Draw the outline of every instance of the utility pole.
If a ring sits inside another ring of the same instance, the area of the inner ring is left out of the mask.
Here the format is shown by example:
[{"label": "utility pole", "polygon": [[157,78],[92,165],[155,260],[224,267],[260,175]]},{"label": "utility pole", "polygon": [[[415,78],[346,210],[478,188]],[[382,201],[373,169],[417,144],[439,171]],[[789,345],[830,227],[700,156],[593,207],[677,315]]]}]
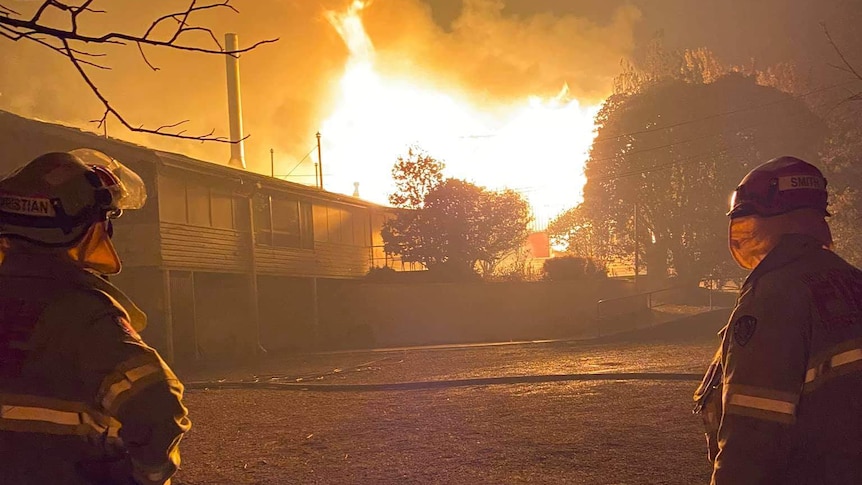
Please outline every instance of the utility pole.
[{"label": "utility pole", "polygon": [[272,148],[270,149],[271,161],[271,175],[274,179],[275,178],[274,159],[274,149]]},{"label": "utility pole", "polygon": [[634,278],[635,289],[639,288],[638,287],[639,263],[639,251],[638,228],[638,206],[637,201],[634,206],[634,273],[635,271]]},{"label": "utility pole", "polygon": [[322,152],[321,149],[321,133],[318,131],[316,135],[317,141],[318,160],[319,176],[319,187],[322,191],[324,189],[323,176]]}]

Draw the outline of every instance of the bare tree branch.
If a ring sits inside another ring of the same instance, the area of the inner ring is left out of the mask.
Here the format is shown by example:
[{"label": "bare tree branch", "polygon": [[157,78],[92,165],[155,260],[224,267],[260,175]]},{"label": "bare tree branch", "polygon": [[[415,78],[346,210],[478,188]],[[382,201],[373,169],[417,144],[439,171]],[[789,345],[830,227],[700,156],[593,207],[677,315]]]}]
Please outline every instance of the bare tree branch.
[{"label": "bare tree branch", "polygon": [[159,71],[160,69],[152,64],[148,59],[145,54],[142,47],[141,43],[137,43],[137,46],[142,58],[147,65],[149,67],[154,71]]},{"label": "bare tree branch", "polygon": [[824,33],[828,41],[833,48],[836,53],[839,57],[844,65],[843,68],[836,66],[832,66],[842,70],[843,70],[852,74],[860,80],[862,80],[862,76],[846,58],[841,50],[834,41],[831,36],[825,23],[821,23]]},{"label": "bare tree branch", "polygon": [[[187,14],[208,9],[225,8],[238,12],[233,6],[229,5],[229,0],[223,2],[198,6],[193,2],[191,7],[185,11],[166,15],[161,17],[154,22],[143,36],[137,36],[126,33],[116,32],[107,33],[101,36],[92,36],[80,34],[74,27],[70,31],[47,26],[36,22],[9,17],[0,17],[0,23],[15,29],[25,29],[60,39],[98,44],[111,43],[121,45],[138,42],[149,45],[193,52],[212,54],[241,54],[252,50],[262,45],[276,42],[278,38],[261,40],[248,47],[227,52],[221,45],[218,49],[176,43],[180,34],[193,30],[202,30],[210,33],[214,40],[215,36],[211,29],[200,27],[190,28],[181,26],[171,39],[163,40],[155,39],[150,36],[155,28],[162,22],[169,19],[177,20]],[[50,5],[65,11],[74,8],[55,0],[47,0]]]},{"label": "bare tree branch", "polygon": [[48,7],[53,5],[54,2],[51,0],[46,0],[37,10],[34,15],[29,22],[34,23],[34,24],[38,22],[44,12]]},{"label": "bare tree branch", "polygon": [[[64,49],[54,45],[43,39],[32,34],[22,34],[14,32],[10,34],[9,29],[0,24],[0,36],[16,41],[24,37],[45,47],[56,52],[61,55],[68,58],[68,54]],[[79,59],[80,63],[104,70],[110,70],[110,67],[84,59]],[[70,50],[75,54],[91,57],[104,57],[105,53],[94,53],[82,51],[75,49]]]},{"label": "bare tree branch", "polygon": [[[211,28],[191,24],[190,19],[196,13],[208,10],[229,10],[236,14],[240,12],[227,0],[220,0],[202,4],[197,0],[191,0],[187,8],[181,11],[167,14],[155,19],[141,36],[123,32],[110,32],[99,36],[85,35],[77,31],[84,13],[98,14],[106,11],[93,8],[94,0],[86,0],[78,5],[61,0],[44,0],[29,19],[23,19],[20,13],[0,3],[0,37],[14,41],[29,40],[66,57],[73,65],[81,78],[106,109],[100,119],[92,121],[102,127],[109,116],[115,117],[123,126],[132,131],[191,140],[237,143],[243,140],[231,140],[222,136],[214,136],[214,130],[199,136],[187,135],[186,130],[169,131],[189,121],[185,120],[151,129],[141,126],[134,126],[125,119],[102,93],[83,66],[107,70],[111,68],[86,58],[106,57],[105,53],[88,50],[81,45],[121,45],[135,44],[145,64],[154,71],[160,70],[146,56],[144,45],[197,53],[235,56],[253,50],[262,45],[275,42],[279,39],[264,39],[242,49],[226,51]],[[43,22],[43,16],[50,8],[68,15],[69,29],[64,29],[48,25]],[[212,40],[213,48],[184,42],[185,34],[202,31]],[[176,27],[167,38],[156,35],[156,30],[167,21],[176,22]],[[53,45],[54,40],[61,45]]]},{"label": "bare tree branch", "polygon": [[[852,75],[862,82],[862,74],[854,68],[854,66],[849,62],[831,36],[825,23],[821,22],[821,26],[828,41],[843,63],[843,66],[828,64],[832,67]],[[855,101],[862,101],[862,91],[856,93],[851,92],[850,96],[844,100],[844,102]]]},{"label": "bare tree branch", "polygon": [[8,15],[10,14],[15,15],[20,15],[20,13],[12,9],[1,4],[0,5],[0,15]]}]

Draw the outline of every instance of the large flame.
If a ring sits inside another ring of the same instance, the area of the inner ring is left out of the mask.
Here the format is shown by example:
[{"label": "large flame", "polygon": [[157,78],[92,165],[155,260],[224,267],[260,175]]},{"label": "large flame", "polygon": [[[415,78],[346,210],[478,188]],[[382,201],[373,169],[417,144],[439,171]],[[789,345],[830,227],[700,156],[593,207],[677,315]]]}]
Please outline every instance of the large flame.
[{"label": "large flame", "polygon": [[582,107],[577,100],[570,99],[567,85],[554,97],[527,96],[519,102],[479,107],[463,93],[443,92],[422,79],[392,79],[381,76],[375,68],[375,48],[363,25],[362,12],[371,2],[355,0],[345,12],[327,12],[327,18],[348,46],[350,56],[340,84],[340,98],[333,113],[322,125],[325,188],[336,192],[353,193],[355,181],[360,183],[360,196],[384,204],[394,187],[390,171],[397,157],[405,153],[408,146],[417,145],[446,163],[446,175],[465,179],[492,189],[511,188],[523,194],[531,203],[538,227],[563,210],[581,202],[584,182],[583,165],[594,136],[594,119],[598,106]]}]

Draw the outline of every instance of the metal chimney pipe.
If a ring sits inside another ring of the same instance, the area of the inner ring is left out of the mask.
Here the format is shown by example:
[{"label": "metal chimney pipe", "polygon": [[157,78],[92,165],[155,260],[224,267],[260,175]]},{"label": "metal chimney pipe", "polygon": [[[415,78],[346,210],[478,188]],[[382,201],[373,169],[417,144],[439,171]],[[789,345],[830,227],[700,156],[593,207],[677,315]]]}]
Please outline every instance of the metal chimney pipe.
[{"label": "metal chimney pipe", "polygon": [[[240,90],[239,55],[225,55],[226,61],[230,139],[236,143],[231,143],[231,155],[228,165],[236,168],[247,169],[244,157],[244,149],[242,119],[242,111]],[[239,50],[238,35],[234,33],[225,33],[225,47],[228,52]]]}]

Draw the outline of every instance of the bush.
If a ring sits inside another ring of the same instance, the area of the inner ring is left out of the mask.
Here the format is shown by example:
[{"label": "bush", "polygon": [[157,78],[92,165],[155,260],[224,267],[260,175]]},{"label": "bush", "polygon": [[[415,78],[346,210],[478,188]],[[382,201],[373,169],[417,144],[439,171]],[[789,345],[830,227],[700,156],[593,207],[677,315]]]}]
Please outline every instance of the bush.
[{"label": "bush", "polygon": [[366,280],[372,282],[392,282],[396,280],[398,272],[392,268],[387,266],[382,267],[371,267],[365,277]]},{"label": "bush", "polygon": [[545,261],[543,268],[545,279],[553,281],[575,281],[591,279],[606,278],[606,272],[604,266],[589,258],[578,257],[574,256],[564,256],[549,259]]}]

